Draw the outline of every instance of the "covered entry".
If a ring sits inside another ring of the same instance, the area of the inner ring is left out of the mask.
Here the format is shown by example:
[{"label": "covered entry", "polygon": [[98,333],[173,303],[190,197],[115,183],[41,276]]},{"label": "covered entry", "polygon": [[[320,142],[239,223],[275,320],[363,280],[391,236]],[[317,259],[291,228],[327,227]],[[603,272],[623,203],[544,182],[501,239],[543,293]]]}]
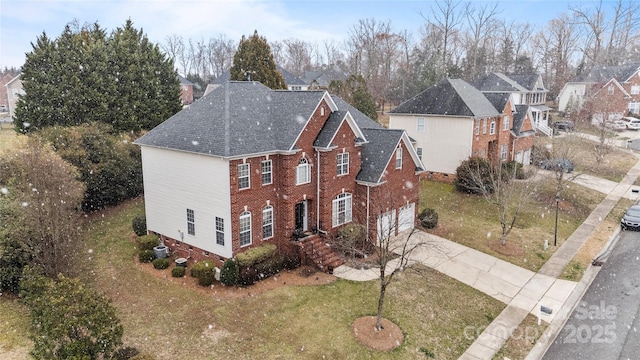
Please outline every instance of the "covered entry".
[{"label": "covered entry", "polygon": [[295,230],[297,231],[304,232],[308,231],[308,202],[309,201],[305,200],[295,204]]}]

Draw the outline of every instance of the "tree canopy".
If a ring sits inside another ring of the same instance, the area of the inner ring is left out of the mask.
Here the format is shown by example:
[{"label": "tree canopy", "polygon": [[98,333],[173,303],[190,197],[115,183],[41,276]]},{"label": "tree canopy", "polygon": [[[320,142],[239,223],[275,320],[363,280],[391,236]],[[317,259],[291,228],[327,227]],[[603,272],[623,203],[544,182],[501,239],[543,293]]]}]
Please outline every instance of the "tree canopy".
[{"label": "tree canopy", "polygon": [[339,96],[360,111],[372,119],[377,121],[378,115],[376,109],[376,104],[372,96],[367,87],[366,82],[362,75],[350,75],[344,83],[339,80],[333,80],[328,87],[330,92]]},{"label": "tree canopy", "polygon": [[94,121],[111,124],[116,132],[151,129],[177,112],[181,109],[179,80],[172,61],[167,59],[158,46],[150,43],[142,31],[135,28],[129,19],[123,27],[117,28],[109,37],[97,23],[80,27],[76,24],[68,24],[60,36],[52,41],[45,33],[38,37],[32,51],[27,54],[21,77],[24,93],[16,105],[14,124],[18,131],[27,132],[54,125],[71,126]]},{"label": "tree canopy", "polygon": [[283,76],[277,69],[271,49],[265,37],[261,36],[255,31],[251,37],[246,38],[243,36],[234,57],[233,64],[230,70],[231,80],[242,81],[257,81],[272,89],[286,89],[286,85]]}]

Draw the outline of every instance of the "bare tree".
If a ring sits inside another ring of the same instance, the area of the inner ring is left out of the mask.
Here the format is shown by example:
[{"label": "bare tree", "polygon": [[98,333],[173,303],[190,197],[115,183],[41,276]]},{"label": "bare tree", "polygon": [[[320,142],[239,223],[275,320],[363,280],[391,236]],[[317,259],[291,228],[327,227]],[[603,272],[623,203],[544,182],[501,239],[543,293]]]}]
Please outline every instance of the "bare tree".
[{"label": "bare tree", "polygon": [[60,158],[47,143],[36,137],[25,137],[11,150],[4,153],[0,161],[0,183],[9,185],[3,189],[0,201],[4,203],[5,207],[14,210],[8,213],[3,211],[2,218],[3,226],[8,230],[7,235],[14,241],[18,241],[31,257],[34,264],[41,268],[48,277],[56,277],[59,273],[72,275],[76,265],[75,258],[81,247],[81,240],[78,232],[79,210],[84,194],[84,185],[76,179],[78,175],[75,168]]},{"label": "bare tree", "polygon": [[183,60],[184,54],[184,43],[182,37],[176,34],[166,36],[165,42],[162,46],[162,50],[177,64],[179,60],[182,68],[182,73],[186,75],[186,70],[184,66]]},{"label": "bare tree", "polygon": [[462,2],[454,0],[435,0],[435,9],[432,5],[431,10],[433,15],[433,19],[422,14],[421,15],[426,22],[437,29],[440,36],[439,42],[442,46],[441,51],[441,56],[438,65],[438,73],[443,74],[443,77],[448,75],[447,69],[453,61],[453,52],[451,47],[456,39],[458,31],[460,31],[459,26],[462,20],[462,16],[459,7]]},{"label": "bare tree", "polygon": [[209,66],[212,71],[212,75],[216,77],[220,76],[224,71],[229,70],[232,65],[234,55],[238,45],[232,40],[228,39],[225,35],[221,34],[216,38],[210,38],[208,45],[208,58]]},{"label": "bare tree", "polygon": [[291,38],[283,41],[285,51],[286,63],[281,65],[286,67],[288,71],[297,76],[303,76],[305,71],[311,69],[312,48],[310,44],[301,40]]},{"label": "bare tree", "polygon": [[601,99],[592,97],[591,94],[587,94],[587,100],[579,114],[581,118],[590,120],[591,126],[595,129],[598,139],[591,152],[594,156],[597,165],[600,166],[603,160],[613,151],[613,147],[611,135],[611,131],[614,122],[617,118],[618,111],[613,104],[601,100]]},{"label": "bare tree", "polygon": [[539,186],[539,181],[529,173],[526,180],[518,180],[518,172],[523,169],[515,163],[510,166],[504,166],[498,161],[490,161],[478,158],[473,158],[463,162],[458,170],[458,174],[466,174],[466,187],[472,192],[481,195],[494,209],[501,228],[500,245],[506,245],[508,236],[514,227],[523,209],[530,204]]},{"label": "bare tree", "polygon": [[500,14],[499,3],[483,3],[481,6],[470,2],[466,4],[464,14],[471,34],[468,48],[467,49],[467,59],[471,58],[468,62],[470,66],[468,71],[465,75],[470,79],[483,72],[478,67],[478,63],[481,53],[480,49],[486,48],[486,43],[498,27],[498,23],[495,21],[495,17]]}]

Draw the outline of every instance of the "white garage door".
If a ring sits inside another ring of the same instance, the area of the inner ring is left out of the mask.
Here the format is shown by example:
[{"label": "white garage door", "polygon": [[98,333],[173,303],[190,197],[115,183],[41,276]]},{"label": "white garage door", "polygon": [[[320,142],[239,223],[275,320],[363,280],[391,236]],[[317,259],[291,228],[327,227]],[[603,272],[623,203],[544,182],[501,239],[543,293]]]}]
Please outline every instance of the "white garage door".
[{"label": "white garage door", "polygon": [[531,163],[531,149],[527,149],[524,154],[523,164],[528,165]]},{"label": "white garage door", "polygon": [[395,211],[394,210],[381,214],[378,218],[378,224],[377,228],[378,240],[382,239],[383,240],[387,239],[391,236],[395,236]]},{"label": "white garage door", "polygon": [[414,202],[404,206],[399,209],[399,213],[398,230],[400,232],[406,230],[412,229],[415,225],[415,206]]}]

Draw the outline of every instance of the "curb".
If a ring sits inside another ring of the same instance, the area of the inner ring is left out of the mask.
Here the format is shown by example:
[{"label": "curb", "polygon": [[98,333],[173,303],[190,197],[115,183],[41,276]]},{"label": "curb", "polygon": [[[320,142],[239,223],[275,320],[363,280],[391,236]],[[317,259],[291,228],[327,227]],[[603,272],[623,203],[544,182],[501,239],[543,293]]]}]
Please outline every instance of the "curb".
[{"label": "curb", "polygon": [[[584,295],[591,284],[601,269],[602,262],[604,262],[619,239],[621,230],[619,225],[603,248],[584,272],[582,279],[578,283],[569,297],[560,309],[558,314],[550,324],[545,332],[541,336],[527,356],[524,360],[535,360],[542,359],[550,347],[563,329],[571,314],[575,309],[579,301]],[[596,259],[601,265],[595,265]]]}]

